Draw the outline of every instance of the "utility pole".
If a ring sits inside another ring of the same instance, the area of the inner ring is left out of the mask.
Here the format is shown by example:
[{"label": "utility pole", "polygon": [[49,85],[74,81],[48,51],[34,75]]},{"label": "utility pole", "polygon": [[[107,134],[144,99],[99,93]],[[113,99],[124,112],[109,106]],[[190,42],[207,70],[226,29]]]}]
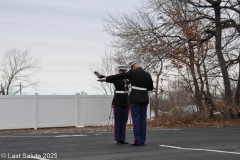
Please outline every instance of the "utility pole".
[{"label": "utility pole", "polygon": [[20,82],[20,86],[19,84],[20,88],[19,92],[20,90],[20,95],[22,95],[22,90],[21,92],[22,88],[21,83],[23,82]]},{"label": "utility pole", "polygon": [[1,95],[5,95],[5,92],[3,86],[2,88],[2,84],[1,83],[0,94]]},{"label": "utility pole", "polygon": [[[240,10],[240,0],[236,0],[238,1],[239,12]],[[239,25],[240,23],[240,12],[239,14]]]},{"label": "utility pole", "polygon": [[0,95],[3,95],[2,87],[2,83],[1,85],[0,91]]}]

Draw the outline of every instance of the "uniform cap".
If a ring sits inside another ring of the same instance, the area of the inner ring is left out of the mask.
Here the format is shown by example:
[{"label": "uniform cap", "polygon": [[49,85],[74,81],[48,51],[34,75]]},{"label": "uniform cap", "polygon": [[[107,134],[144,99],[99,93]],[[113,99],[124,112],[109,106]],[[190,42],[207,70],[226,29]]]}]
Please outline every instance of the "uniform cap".
[{"label": "uniform cap", "polygon": [[141,60],[135,60],[131,62],[130,61],[129,65],[132,66],[137,63],[141,63]]},{"label": "uniform cap", "polygon": [[118,66],[117,68],[118,70],[127,71],[129,67],[127,66]]}]

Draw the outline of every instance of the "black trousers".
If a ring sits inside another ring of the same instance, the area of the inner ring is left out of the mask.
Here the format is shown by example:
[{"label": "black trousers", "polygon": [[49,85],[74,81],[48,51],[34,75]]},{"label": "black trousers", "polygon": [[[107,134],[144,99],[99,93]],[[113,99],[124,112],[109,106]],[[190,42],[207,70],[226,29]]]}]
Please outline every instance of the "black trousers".
[{"label": "black trousers", "polygon": [[125,141],[126,139],[126,126],[128,119],[129,110],[129,106],[113,106],[114,112],[114,137],[115,141]]}]

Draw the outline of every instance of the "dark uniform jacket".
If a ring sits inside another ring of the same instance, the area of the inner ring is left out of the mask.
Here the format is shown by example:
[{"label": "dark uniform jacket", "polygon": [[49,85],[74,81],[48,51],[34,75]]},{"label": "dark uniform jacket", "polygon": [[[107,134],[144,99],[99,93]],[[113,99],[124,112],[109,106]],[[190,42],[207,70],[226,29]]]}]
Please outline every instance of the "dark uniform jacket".
[{"label": "dark uniform jacket", "polygon": [[123,91],[126,93],[115,93],[112,101],[112,105],[115,106],[125,106],[129,105],[129,100],[128,96],[129,90],[129,84],[130,86],[129,80],[125,79],[117,80],[112,79],[112,80],[110,79],[108,80],[106,80],[106,82],[111,83],[113,83],[115,87],[115,92],[118,91]]},{"label": "dark uniform jacket", "polygon": [[[139,68],[130,70],[128,72],[120,74],[114,75],[113,75],[106,77],[106,81],[112,81],[122,79],[127,79],[130,81],[132,88],[131,92],[129,96],[129,102],[132,103],[145,102],[149,103],[148,91],[154,90],[153,89],[153,83],[151,75],[140,67]],[[146,88],[146,90],[144,90],[134,89],[134,87]]]}]

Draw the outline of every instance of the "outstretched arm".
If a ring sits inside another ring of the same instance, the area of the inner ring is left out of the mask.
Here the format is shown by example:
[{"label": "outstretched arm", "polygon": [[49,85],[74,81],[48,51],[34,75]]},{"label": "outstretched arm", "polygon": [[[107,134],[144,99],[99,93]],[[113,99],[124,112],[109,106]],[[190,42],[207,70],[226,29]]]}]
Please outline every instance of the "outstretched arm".
[{"label": "outstretched arm", "polygon": [[94,70],[94,74],[99,78],[105,78],[106,76],[101,75],[99,72],[95,71]]}]

